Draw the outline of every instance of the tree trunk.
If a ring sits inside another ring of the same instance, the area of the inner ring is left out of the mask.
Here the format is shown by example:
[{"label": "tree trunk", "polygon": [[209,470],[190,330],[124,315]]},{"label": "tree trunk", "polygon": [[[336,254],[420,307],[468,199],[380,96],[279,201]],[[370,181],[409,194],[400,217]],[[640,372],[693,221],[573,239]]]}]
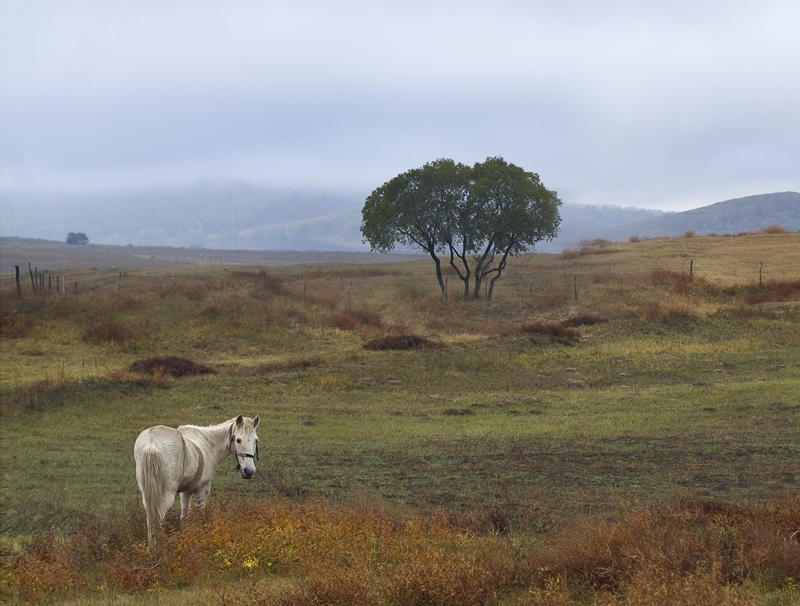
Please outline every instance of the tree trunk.
[{"label": "tree trunk", "polygon": [[441,292],[444,297],[445,294],[445,284],[443,279],[440,260],[434,251],[430,250],[429,253],[435,264],[437,280],[439,284]]}]

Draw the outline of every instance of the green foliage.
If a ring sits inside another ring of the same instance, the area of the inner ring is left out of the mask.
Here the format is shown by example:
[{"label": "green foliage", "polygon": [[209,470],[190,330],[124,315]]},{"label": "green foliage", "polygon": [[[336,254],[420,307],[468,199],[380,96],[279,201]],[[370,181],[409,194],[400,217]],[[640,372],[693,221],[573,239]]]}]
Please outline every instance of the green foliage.
[{"label": "green foliage", "polygon": [[89,240],[85,233],[80,232],[76,233],[73,232],[69,232],[66,239],[66,244],[88,244]]},{"label": "green foliage", "polygon": [[470,280],[474,281],[472,298],[479,298],[483,281],[492,276],[487,298],[491,298],[493,288],[506,266],[508,256],[528,251],[537,241],[552,240],[557,234],[560,221],[558,210],[560,203],[555,193],[544,188],[536,174],[528,172],[496,156],[470,168],[449,159],[440,159],[399,175],[375,190],[367,199],[362,212],[362,235],[375,251],[388,252],[397,244],[418,246],[433,259],[440,288],[444,295],[445,289],[439,253],[449,253],[451,267],[464,284],[465,299],[469,296]]}]

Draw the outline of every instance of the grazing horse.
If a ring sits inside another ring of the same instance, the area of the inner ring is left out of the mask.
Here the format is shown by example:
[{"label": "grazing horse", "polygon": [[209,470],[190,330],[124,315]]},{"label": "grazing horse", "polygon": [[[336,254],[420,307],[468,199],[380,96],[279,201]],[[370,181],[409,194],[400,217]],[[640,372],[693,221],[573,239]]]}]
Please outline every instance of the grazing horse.
[{"label": "grazing horse", "polygon": [[136,476],[147,518],[147,538],[149,547],[153,548],[156,543],[156,532],[167,511],[173,506],[176,494],[180,493],[181,511],[181,522],[187,516],[191,502],[202,509],[209,494],[211,481],[219,464],[230,455],[235,455],[237,463],[235,470],[240,470],[243,479],[252,479],[255,474],[255,461],[258,457],[258,438],[256,431],[259,421],[259,416],[252,418],[240,416],[220,424],[204,427],[186,425],[180,426],[176,429],[161,425],[148,428],[140,433],[134,445],[134,454],[136,465]]}]

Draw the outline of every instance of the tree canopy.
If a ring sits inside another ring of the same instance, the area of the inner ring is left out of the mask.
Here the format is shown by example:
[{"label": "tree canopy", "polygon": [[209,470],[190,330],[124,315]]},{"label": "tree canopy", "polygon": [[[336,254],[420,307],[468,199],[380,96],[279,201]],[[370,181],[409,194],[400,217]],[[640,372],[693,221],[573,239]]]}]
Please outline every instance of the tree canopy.
[{"label": "tree canopy", "polygon": [[491,298],[495,283],[500,278],[510,256],[530,250],[537,241],[551,240],[557,235],[560,222],[558,208],[561,203],[556,193],[545,188],[537,175],[505,161],[502,157],[491,157],[470,167],[449,159],[440,159],[401,174],[374,190],[363,207],[361,233],[374,251],[389,252],[395,245],[418,246],[433,259],[441,291],[445,293],[440,254],[449,254],[449,264],[464,284],[464,296],[479,298],[482,285],[489,279],[486,291],[487,298]]},{"label": "tree canopy", "polygon": [[69,232],[66,239],[66,243],[71,244],[88,244],[89,240],[85,233],[77,232],[79,233]]}]

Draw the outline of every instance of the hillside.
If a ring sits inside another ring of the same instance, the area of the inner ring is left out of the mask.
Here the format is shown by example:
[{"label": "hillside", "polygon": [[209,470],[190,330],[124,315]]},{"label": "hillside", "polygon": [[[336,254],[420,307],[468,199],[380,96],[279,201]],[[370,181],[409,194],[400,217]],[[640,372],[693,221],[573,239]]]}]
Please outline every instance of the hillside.
[{"label": "hillside", "polygon": [[623,241],[634,235],[644,238],[681,235],[692,229],[700,236],[710,233],[729,234],[758,231],[770,225],[780,225],[791,231],[800,231],[800,193],[794,192],[777,193],[758,195],[729,200],[693,210],[677,213],[672,213],[598,231],[592,236],[605,238],[616,241]]},{"label": "hillside", "polygon": [[[338,195],[315,191],[280,191],[231,180],[206,180],[187,187],[157,188],[99,193],[0,191],[0,236],[62,241],[68,232],[85,232],[92,244],[107,245],[225,250],[318,251],[368,251],[360,233],[361,211],[366,193],[353,192]],[[536,251],[558,252],[597,231],[638,220],[661,215],[662,211],[630,207],[606,206],[601,207],[565,204],[561,208],[562,222],[560,236],[555,242],[537,244]]]}]

